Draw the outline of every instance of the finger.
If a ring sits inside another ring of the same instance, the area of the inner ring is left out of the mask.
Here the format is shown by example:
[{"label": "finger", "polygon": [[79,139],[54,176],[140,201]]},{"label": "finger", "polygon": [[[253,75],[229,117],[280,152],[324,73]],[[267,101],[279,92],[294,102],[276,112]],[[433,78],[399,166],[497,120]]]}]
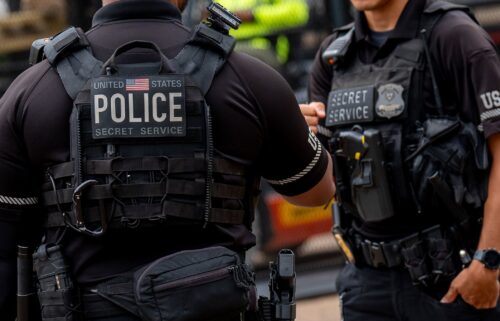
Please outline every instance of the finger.
[{"label": "finger", "polygon": [[309,105],[312,106],[316,111],[316,113],[318,117],[323,118],[326,116],[326,108],[324,104],[320,102],[313,102]]},{"label": "finger", "polygon": [[315,116],[314,117],[312,116],[304,116],[307,124],[311,127],[312,126],[317,126],[319,122],[319,118]]},{"label": "finger", "polygon": [[458,295],[458,294],[457,290],[453,287],[450,287],[450,288],[446,294],[441,300],[441,303],[446,304],[452,303],[453,302],[457,299]]},{"label": "finger", "polygon": [[312,132],[315,134],[319,133],[318,132],[318,127],[316,126],[309,126],[309,128],[311,131]]},{"label": "finger", "polygon": [[317,116],[317,112],[315,107],[308,104],[303,104],[299,105],[301,112],[304,116]]}]

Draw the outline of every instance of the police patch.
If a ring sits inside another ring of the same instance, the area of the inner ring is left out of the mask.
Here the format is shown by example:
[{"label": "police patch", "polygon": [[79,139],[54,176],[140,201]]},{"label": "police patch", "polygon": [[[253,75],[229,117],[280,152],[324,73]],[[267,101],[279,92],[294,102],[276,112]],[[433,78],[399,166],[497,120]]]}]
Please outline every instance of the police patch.
[{"label": "police patch", "polygon": [[369,122],[373,121],[374,117],[374,89],[373,85],[368,87],[364,87],[338,90],[330,92],[328,100],[326,123],[326,127],[333,127],[341,125]]},{"label": "police patch", "polygon": [[183,75],[165,75],[163,76],[123,77],[104,77],[93,79],[91,83],[91,102],[92,134],[94,139],[119,138],[186,137],[186,119],[185,84]]},{"label": "police patch", "polygon": [[404,112],[405,108],[405,103],[403,99],[403,95],[404,89],[401,85],[392,84],[389,84],[378,87],[378,99],[375,108],[376,114],[380,117],[389,119],[396,117],[400,115]]}]

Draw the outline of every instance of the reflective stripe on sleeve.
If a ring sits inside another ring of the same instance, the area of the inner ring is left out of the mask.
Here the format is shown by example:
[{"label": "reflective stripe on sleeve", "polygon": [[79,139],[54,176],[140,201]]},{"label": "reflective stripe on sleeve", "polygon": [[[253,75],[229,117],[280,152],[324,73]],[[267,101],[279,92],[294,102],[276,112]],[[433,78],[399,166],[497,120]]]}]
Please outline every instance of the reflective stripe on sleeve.
[{"label": "reflective stripe on sleeve", "polygon": [[490,119],[494,118],[498,118],[496,117],[500,116],[500,109],[497,108],[497,109],[490,110],[482,113],[480,117],[481,117],[481,121],[483,122]]},{"label": "reflective stripe on sleeve", "polygon": [[313,159],[308,166],[299,173],[289,178],[284,179],[280,180],[271,180],[267,179],[268,182],[273,185],[285,185],[294,182],[308,174],[314,167],[318,162],[321,156],[322,152],[322,145],[314,134],[310,131],[308,142],[312,146],[316,153]]},{"label": "reflective stripe on sleeve", "polygon": [[38,204],[38,199],[37,197],[33,197],[19,198],[6,196],[0,195],[0,204],[18,205],[22,206],[29,205],[34,205]]}]

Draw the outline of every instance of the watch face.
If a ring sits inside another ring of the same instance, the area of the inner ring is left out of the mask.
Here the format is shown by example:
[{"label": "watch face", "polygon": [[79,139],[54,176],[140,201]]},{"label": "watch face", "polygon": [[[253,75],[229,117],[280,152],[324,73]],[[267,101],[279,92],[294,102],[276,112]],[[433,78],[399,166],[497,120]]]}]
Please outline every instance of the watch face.
[{"label": "watch face", "polygon": [[500,253],[495,250],[489,250],[484,253],[484,255],[483,260],[486,267],[492,269],[498,269],[500,265]]}]

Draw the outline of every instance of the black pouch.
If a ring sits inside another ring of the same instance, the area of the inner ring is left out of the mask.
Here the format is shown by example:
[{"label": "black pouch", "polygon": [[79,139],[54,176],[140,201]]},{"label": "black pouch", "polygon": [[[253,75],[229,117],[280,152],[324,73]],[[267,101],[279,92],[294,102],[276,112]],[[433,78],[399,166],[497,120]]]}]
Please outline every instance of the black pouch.
[{"label": "black pouch", "polygon": [[37,250],[33,256],[33,266],[37,276],[37,288],[41,311],[41,316],[43,321],[75,321],[80,320],[78,291],[74,283],[70,274],[69,267],[64,257],[60,246],[43,244]]},{"label": "black pouch", "polygon": [[424,242],[420,241],[415,243],[408,247],[403,247],[401,250],[404,260],[405,265],[409,273],[413,283],[417,285],[422,284],[427,285],[430,275],[429,270],[427,265],[426,254],[426,250],[424,246]]},{"label": "black pouch", "polygon": [[453,223],[460,223],[469,218],[469,212],[480,209],[486,197],[489,162],[487,154],[487,145],[472,123],[465,123],[453,118],[446,118],[431,118],[425,121],[422,127],[422,135],[419,140],[418,148],[405,159],[409,169],[412,186],[415,193],[415,199],[423,211],[431,213],[444,206],[447,211],[451,213],[451,219]]},{"label": "black pouch", "polygon": [[134,293],[141,317],[148,321],[204,321],[233,319],[243,312],[255,306],[256,290],[254,276],[247,266],[242,264],[238,254],[224,247],[211,247],[209,248],[179,252],[161,258],[139,270],[134,275]]}]

